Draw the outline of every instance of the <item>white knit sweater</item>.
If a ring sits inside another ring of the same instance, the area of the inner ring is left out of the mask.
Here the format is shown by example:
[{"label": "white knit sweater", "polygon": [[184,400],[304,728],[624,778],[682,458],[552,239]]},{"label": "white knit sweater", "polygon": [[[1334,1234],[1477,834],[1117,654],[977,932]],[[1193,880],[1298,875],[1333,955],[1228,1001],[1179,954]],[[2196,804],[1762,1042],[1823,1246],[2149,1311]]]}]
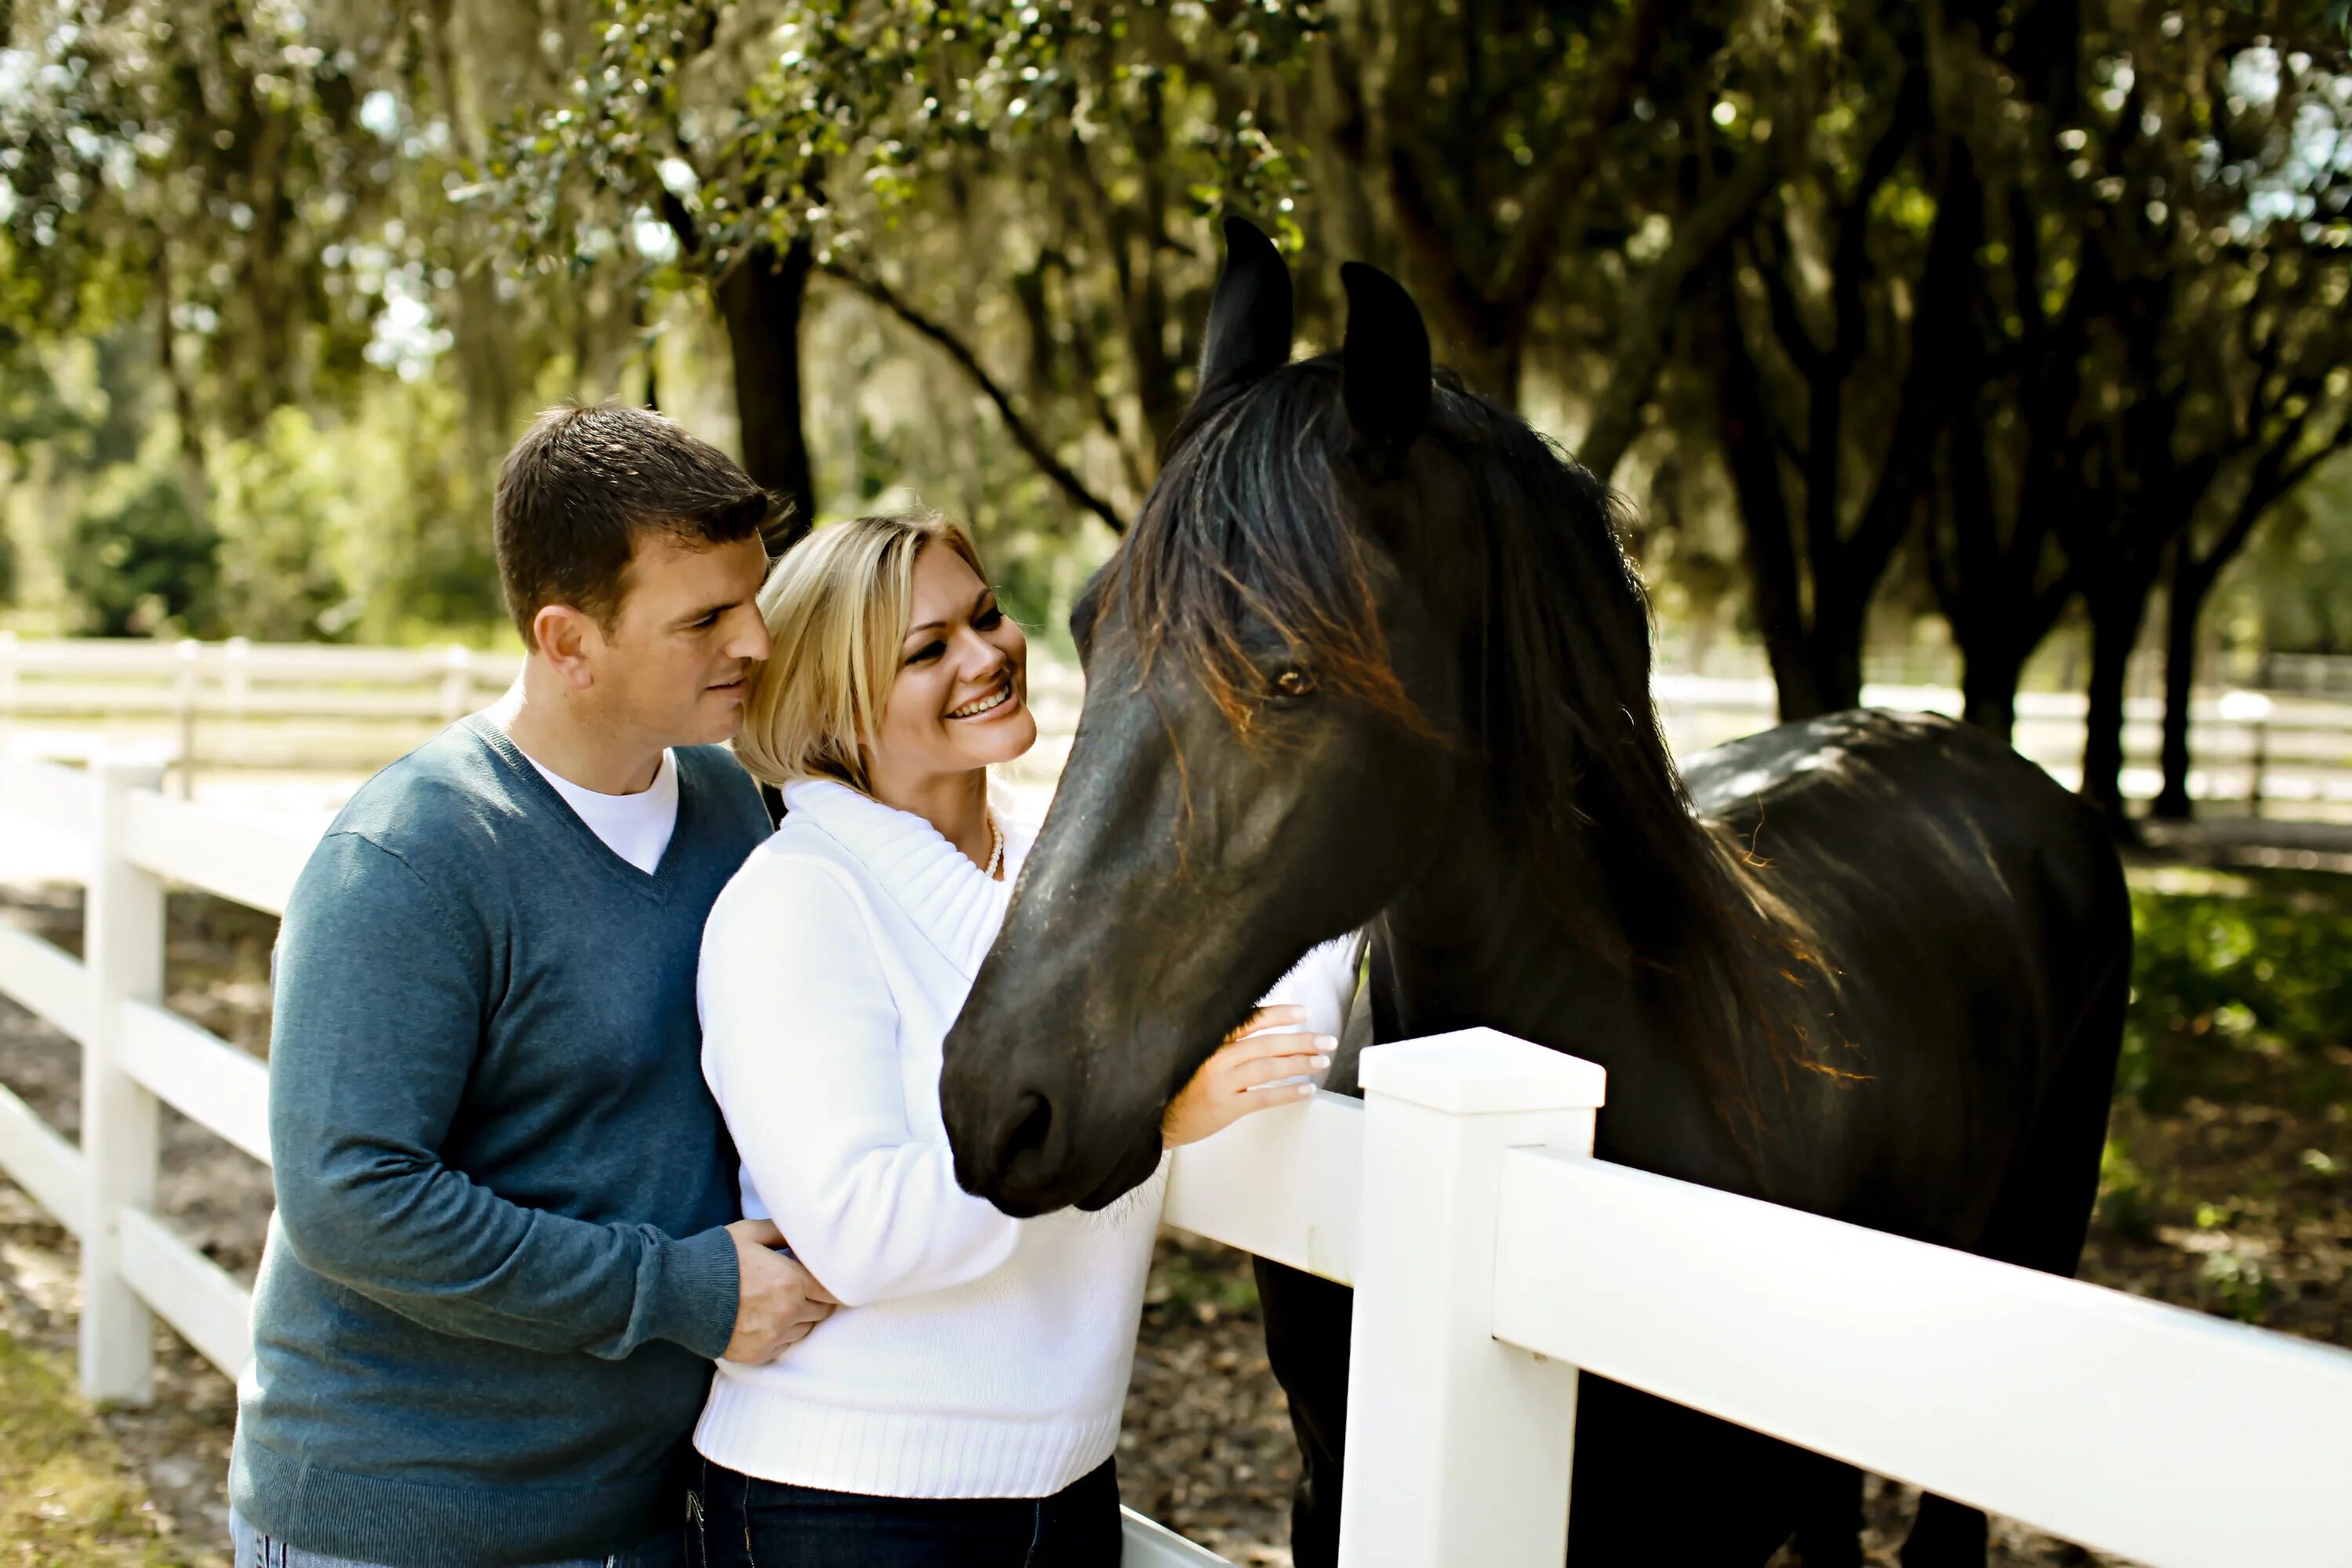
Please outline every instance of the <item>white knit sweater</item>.
[{"label": "white knit sweater", "polygon": [[[1165,1173],[1101,1215],[1068,1211],[1017,1221],[957,1186],[938,1099],[942,1042],[996,933],[1034,833],[1000,816],[1006,841],[1005,879],[992,881],[927,822],[831,782],[791,785],[785,824],[737,873],[711,910],[698,977],[706,1076],[741,1155],[744,1212],[775,1218],[796,1255],[845,1305],[778,1361],[758,1368],[721,1362],[695,1441],[709,1460],[764,1479],[870,1495],[931,1498],[1049,1496],[1096,1468],[1115,1447]],[[1336,1034],[1353,980],[1353,942],[1317,949],[1276,994],[1310,1005],[1310,1026]]]}]

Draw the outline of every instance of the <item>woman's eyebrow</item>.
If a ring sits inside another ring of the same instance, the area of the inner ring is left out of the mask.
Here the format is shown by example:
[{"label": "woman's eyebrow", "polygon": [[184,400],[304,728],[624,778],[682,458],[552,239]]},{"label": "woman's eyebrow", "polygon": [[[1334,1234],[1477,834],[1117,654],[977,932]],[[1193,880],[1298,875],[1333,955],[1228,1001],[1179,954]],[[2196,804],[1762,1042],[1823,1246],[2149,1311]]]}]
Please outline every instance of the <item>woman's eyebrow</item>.
[{"label": "woman's eyebrow", "polygon": [[[921,633],[945,629],[946,623],[942,620],[933,620],[911,626],[907,634],[909,637]],[[982,608],[993,594],[992,586],[984,585],[973,602],[971,614],[976,616]]]}]

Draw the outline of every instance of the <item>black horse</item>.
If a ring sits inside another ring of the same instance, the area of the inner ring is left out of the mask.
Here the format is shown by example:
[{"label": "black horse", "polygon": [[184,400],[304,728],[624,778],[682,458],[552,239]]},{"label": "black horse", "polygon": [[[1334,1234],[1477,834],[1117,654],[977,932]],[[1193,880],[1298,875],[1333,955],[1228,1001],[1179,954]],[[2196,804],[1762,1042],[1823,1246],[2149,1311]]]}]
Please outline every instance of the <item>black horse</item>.
[{"label": "black horse", "polygon": [[[962,1184],[1015,1215],[1108,1203],[1154,1170],[1164,1104],[1224,1033],[1309,944],[1370,924],[1374,1037],[1392,1040],[1485,1025],[1602,1063],[1611,1080],[1596,1150],[1603,1159],[2061,1274],[2075,1267],[2093,1199],[2130,969],[2128,900],[2116,854],[2091,811],[1982,731],[1938,720],[1858,710],[1775,729],[1693,759],[1678,777],[1649,699],[1649,620],[1603,486],[1517,418],[1433,371],[1419,311],[1391,279],[1351,264],[1343,351],[1292,363],[1290,280],[1277,252],[1249,225],[1227,224],[1228,259],[1213,300],[1198,395],[1139,519],[1073,618],[1089,683],[1073,752],[1000,936],[947,1043],[942,1100]],[[1577,1563],[1759,1563],[1794,1532],[1809,1564],[1859,1562],[1860,1479],[1853,1469],[1590,1376],[1580,1406],[1570,1558]],[[1302,1566],[1333,1561],[1341,1477],[1350,1294],[1304,1274],[1260,1266],[1268,1342],[1305,1456],[1293,1533]],[[1927,1499],[1904,1552],[1908,1564],[1983,1562],[1983,1515]],[[1340,1060],[1331,1087],[1353,1090],[1353,1060]]]}]

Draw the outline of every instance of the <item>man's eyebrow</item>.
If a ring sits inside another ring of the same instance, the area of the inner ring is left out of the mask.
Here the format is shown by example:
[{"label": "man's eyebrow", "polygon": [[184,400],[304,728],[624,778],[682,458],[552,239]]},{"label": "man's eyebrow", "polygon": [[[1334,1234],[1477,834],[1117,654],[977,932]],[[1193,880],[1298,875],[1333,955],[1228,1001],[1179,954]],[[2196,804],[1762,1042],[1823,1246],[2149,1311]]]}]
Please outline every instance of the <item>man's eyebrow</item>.
[{"label": "man's eyebrow", "polygon": [[[935,620],[909,627],[908,637],[921,633],[944,629],[946,622]],[[973,613],[976,616],[982,606],[994,593],[992,585],[984,585],[973,602]]]}]

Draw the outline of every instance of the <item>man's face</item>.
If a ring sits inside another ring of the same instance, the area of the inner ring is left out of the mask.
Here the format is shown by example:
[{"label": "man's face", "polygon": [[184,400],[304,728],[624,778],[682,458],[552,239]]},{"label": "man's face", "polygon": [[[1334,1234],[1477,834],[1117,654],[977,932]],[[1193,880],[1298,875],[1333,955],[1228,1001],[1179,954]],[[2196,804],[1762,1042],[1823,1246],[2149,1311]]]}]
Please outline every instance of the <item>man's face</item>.
[{"label": "man's face", "polygon": [[597,706],[608,724],[658,746],[719,743],[732,737],[741,725],[749,675],[772,647],[755,599],[768,566],[764,548],[757,538],[719,545],[688,545],[661,532],[640,533],[634,550],[623,599],[609,630],[590,629],[585,640]]}]

